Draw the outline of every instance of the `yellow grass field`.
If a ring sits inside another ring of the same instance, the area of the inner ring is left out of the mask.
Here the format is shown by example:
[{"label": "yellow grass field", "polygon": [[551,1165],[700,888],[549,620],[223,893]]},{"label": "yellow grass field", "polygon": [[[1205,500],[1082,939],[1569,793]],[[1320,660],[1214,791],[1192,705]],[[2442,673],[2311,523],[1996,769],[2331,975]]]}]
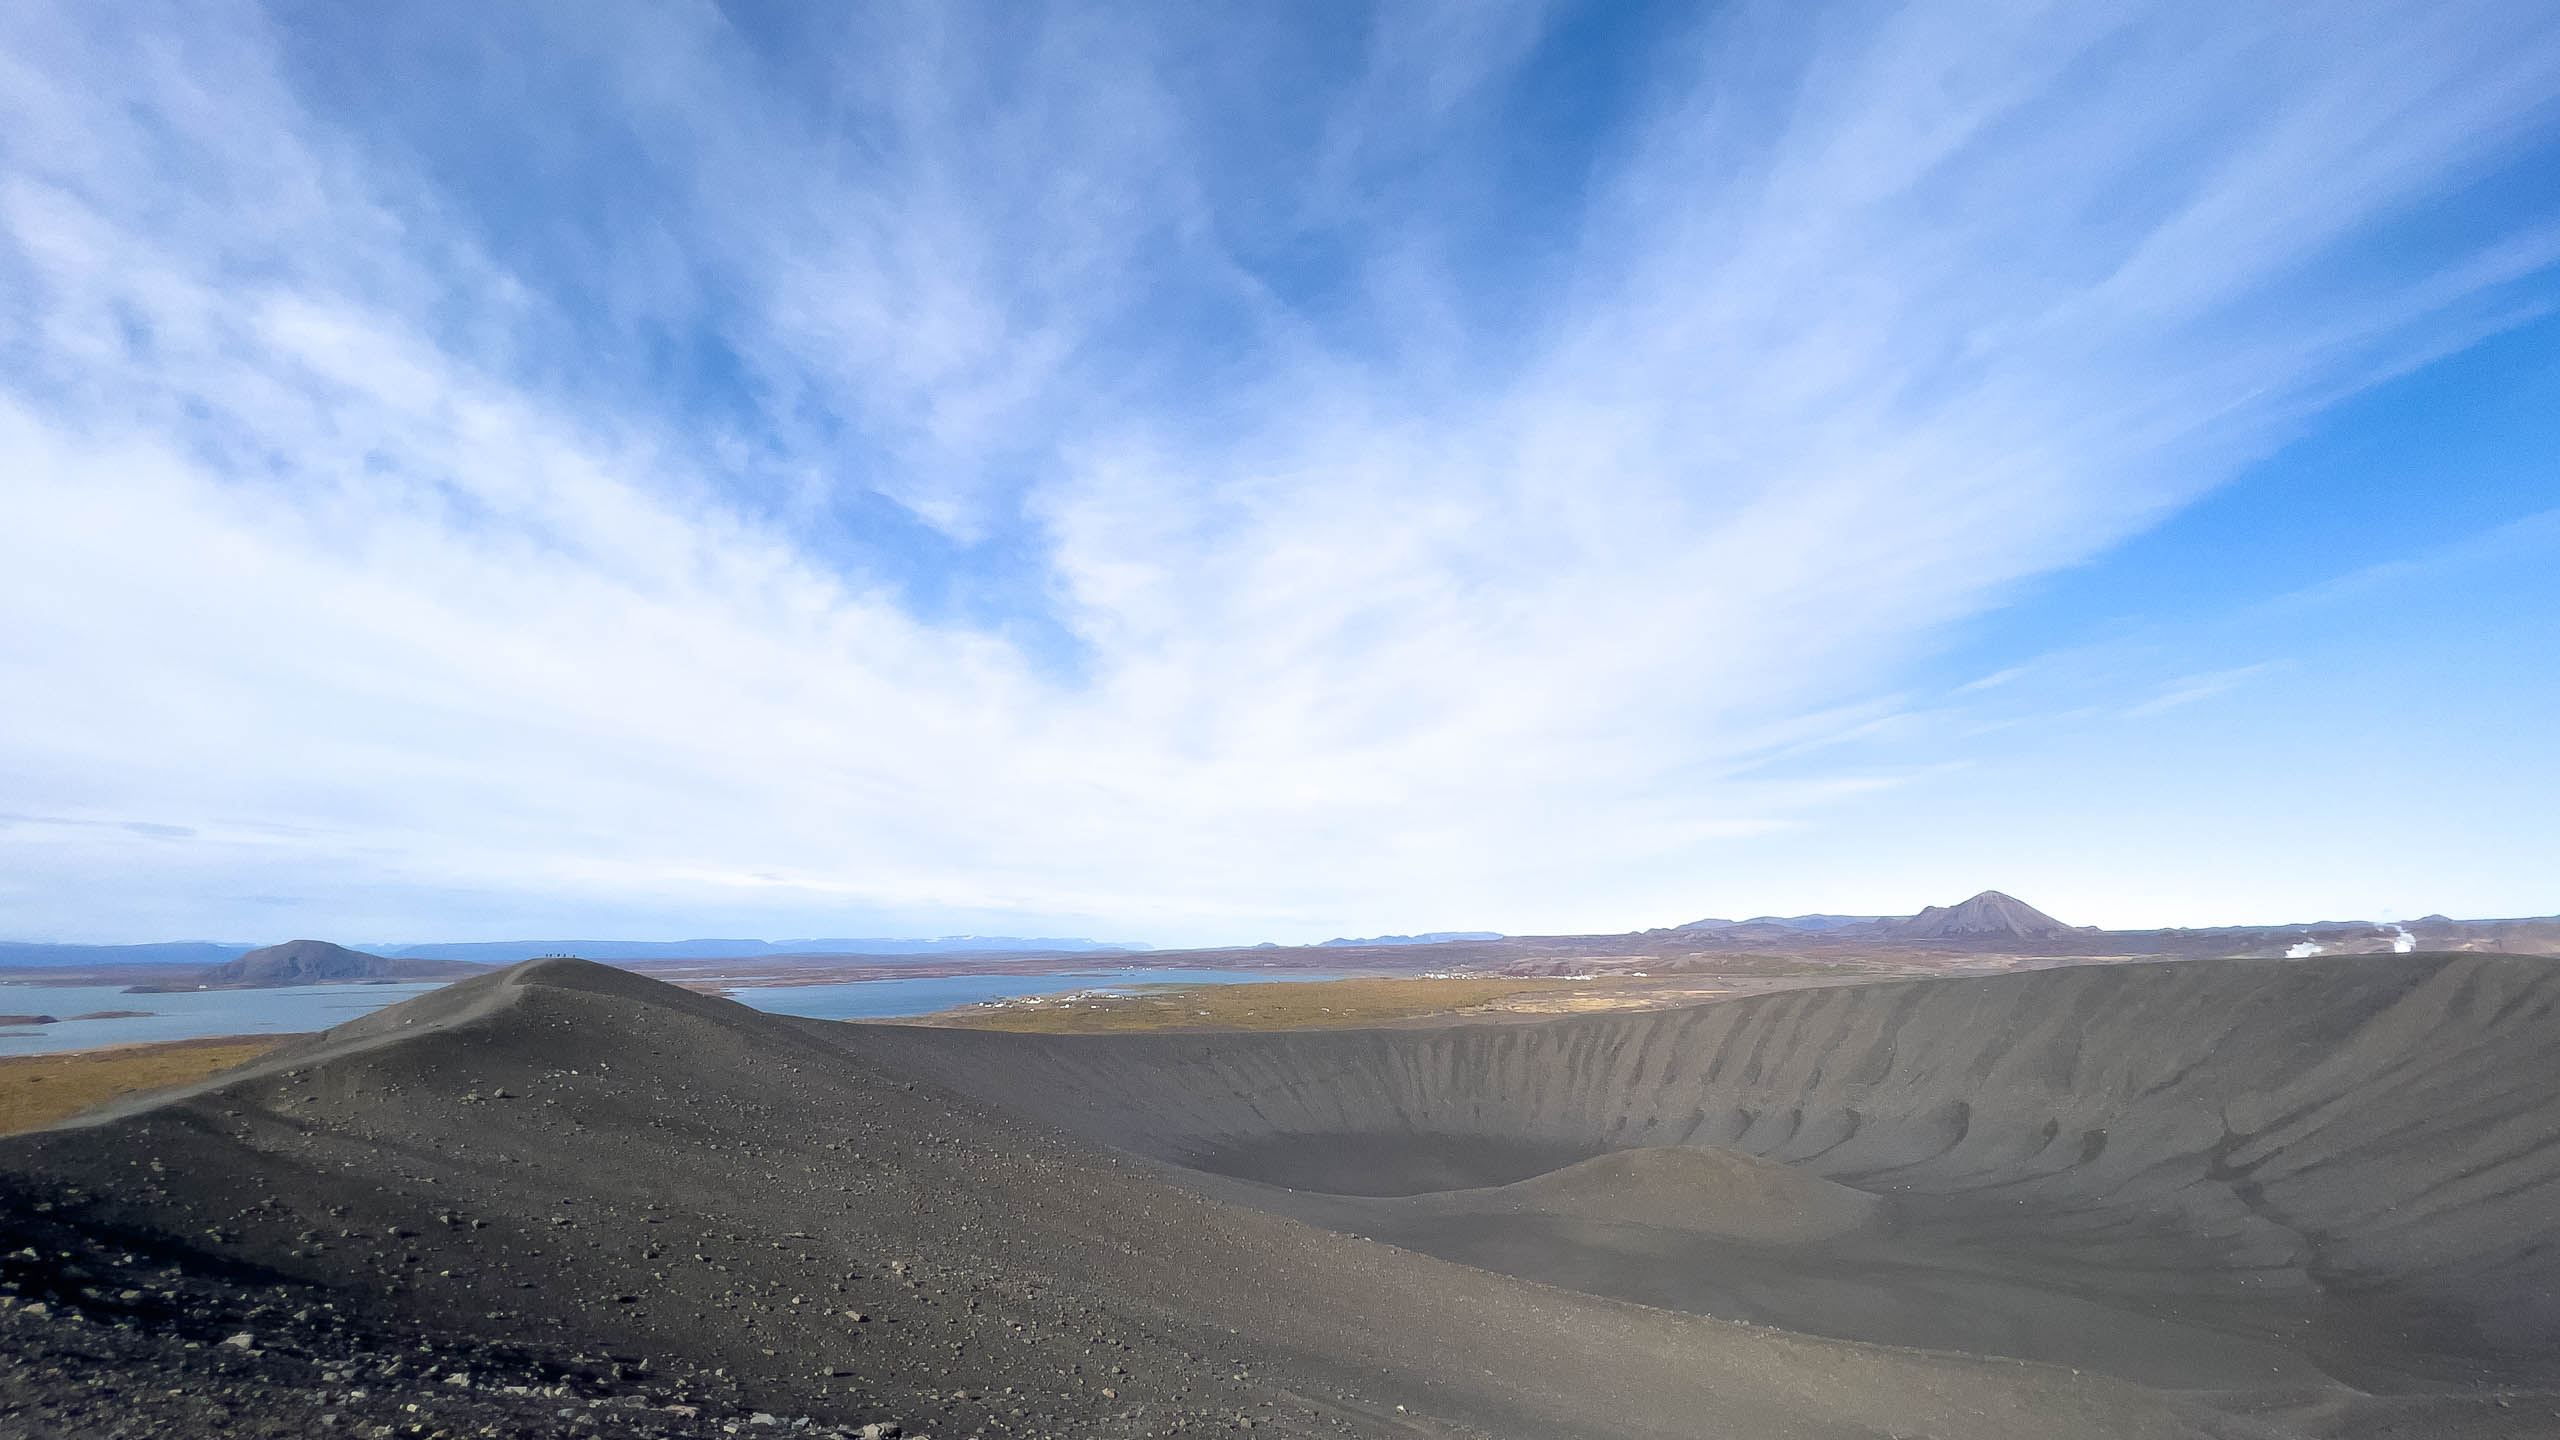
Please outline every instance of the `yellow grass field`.
[{"label": "yellow grass field", "polygon": [[117,1096],[191,1082],[250,1061],[299,1035],[216,1037],[33,1056],[0,1057],[0,1134],[43,1128]]}]

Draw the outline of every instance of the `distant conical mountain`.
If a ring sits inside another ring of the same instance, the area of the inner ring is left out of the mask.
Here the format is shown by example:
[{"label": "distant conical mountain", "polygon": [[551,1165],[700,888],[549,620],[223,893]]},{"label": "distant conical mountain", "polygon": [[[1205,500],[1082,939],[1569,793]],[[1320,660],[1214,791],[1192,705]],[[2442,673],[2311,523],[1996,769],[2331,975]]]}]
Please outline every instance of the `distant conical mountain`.
[{"label": "distant conical mountain", "polygon": [[1987,890],[1954,906],[1931,906],[1910,917],[1815,914],[1788,917],[1761,916],[1741,922],[1709,918],[1678,927],[1680,931],[1726,934],[1735,938],[1755,936],[1776,940],[1785,932],[1843,940],[1866,938],[1889,939],[2044,938],[2076,933],[2074,928],[2005,893]]},{"label": "distant conical mountain", "polygon": [[1929,939],[2004,936],[2023,938],[2045,938],[2073,933],[2074,928],[2003,892],[1984,891],[1952,907],[1931,906],[1906,919],[1885,921],[1879,929],[1883,936],[1901,939]]}]

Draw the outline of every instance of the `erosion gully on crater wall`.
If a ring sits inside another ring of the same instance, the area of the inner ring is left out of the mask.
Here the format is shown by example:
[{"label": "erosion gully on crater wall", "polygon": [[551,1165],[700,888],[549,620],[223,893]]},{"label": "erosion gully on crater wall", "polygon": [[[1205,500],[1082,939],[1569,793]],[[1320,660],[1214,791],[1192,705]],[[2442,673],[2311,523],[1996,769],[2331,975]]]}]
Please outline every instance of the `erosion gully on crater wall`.
[{"label": "erosion gully on crater wall", "polygon": [[[404,1425],[483,1396],[523,1435],[611,1404],[632,1434],[725,1436],[760,1411],[822,1429],[897,1422],[913,1435],[1126,1437],[1234,1429],[1303,1436],[2246,1437],[2524,1436],[2560,1433],[2553,1221],[2560,1212],[2560,968],[2525,956],[2417,956],[2111,966],[1792,992],[1683,1010],[1446,1029],[1073,1037],[789,1020],[584,962],[534,961],[377,1013],[207,1083],[0,1144],[0,1221],[26,1238],[22,1277],[116,1345],[63,1348],[139,1408],[171,1371],[251,1316],[329,1314],[334,1331],[302,1341],[316,1380],[269,1374],[257,1405],[284,1436],[348,1405],[348,1357],[472,1354],[589,1375],[574,1406],[472,1380],[411,1399]],[[24,1433],[106,1434],[74,1407]]]}]

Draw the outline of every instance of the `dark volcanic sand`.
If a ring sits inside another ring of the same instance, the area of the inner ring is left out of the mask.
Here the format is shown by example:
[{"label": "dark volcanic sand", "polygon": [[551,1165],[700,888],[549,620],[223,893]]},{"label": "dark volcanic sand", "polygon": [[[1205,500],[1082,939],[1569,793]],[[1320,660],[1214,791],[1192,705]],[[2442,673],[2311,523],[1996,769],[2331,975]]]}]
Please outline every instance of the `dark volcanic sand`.
[{"label": "dark volcanic sand", "polygon": [[467,981],[282,1050],[240,1074],[76,1128],[0,1140],[0,1275],[19,1302],[0,1315],[0,1435],[775,1434],[893,1422],[931,1436],[1188,1434],[1784,1437],[2531,1436],[2559,1434],[2560,966],[2521,957],[2378,956],[2294,963],[2204,962],[1871,985],[1531,1025],[1326,1033],[1065,1037],[792,1021],[583,962],[541,961]]}]

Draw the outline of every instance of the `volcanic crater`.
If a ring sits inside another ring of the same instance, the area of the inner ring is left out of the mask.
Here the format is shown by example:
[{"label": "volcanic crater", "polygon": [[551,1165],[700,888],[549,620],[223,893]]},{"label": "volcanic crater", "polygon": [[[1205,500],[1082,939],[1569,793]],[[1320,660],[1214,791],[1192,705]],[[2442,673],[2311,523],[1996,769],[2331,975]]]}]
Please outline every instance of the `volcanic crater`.
[{"label": "volcanic crater", "polygon": [[[577,1406],[504,1413],[517,1434],[608,1413],[665,1433],[721,1433],[754,1417],[938,1435],[1132,1435],[1252,1428],[1278,1434],[1910,1437],[2546,1435],[2560,1432],[2560,970],[2539,957],[2416,955],[2115,965],[1791,991],[1689,1008],[1485,1026],[1236,1034],[1033,1035],[779,1018],[580,961],[534,961],[380,1012],[213,1081],[0,1143],[0,1189],[36,1257],[127,1254],[195,1284],[192,1319],[91,1305],[90,1328],[181,1343],[287,1294],[333,1307],[336,1327],[292,1341],[310,1354],[501,1345],[527,1365],[621,1356]],[[276,1414],[354,1402],[288,1375],[274,1381]],[[456,1434],[500,1423],[467,1383],[443,1397]],[[79,1299],[31,1263],[9,1283]]]}]

